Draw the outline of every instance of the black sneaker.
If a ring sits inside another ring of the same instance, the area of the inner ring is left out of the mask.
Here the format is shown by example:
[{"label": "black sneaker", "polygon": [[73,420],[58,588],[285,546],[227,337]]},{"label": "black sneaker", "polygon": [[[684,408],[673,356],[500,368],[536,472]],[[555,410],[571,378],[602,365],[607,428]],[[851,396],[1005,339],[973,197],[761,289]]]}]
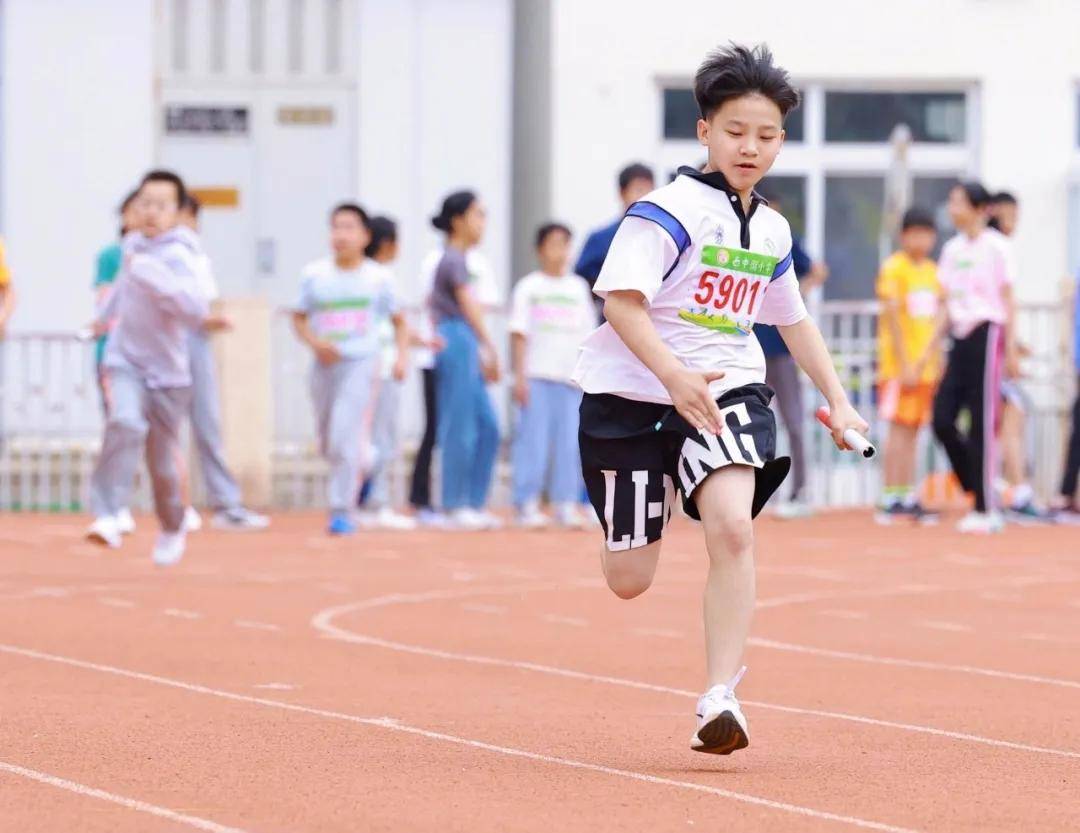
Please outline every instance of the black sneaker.
[{"label": "black sneaker", "polygon": [[907,507],[913,521],[918,524],[929,526],[937,524],[940,519],[940,512],[924,508],[921,503],[917,502]]},{"label": "black sneaker", "polygon": [[910,522],[914,516],[909,508],[898,502],[886,506],[880,507],[876,510],[874,517],[875,522],[881,525],[892,525],[899,522]]}]

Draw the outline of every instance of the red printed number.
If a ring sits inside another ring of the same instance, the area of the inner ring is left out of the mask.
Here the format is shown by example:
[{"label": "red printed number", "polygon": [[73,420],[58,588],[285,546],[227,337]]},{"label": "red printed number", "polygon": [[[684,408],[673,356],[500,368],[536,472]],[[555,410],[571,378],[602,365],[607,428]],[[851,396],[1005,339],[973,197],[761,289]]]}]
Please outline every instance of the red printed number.
[{"label": "red printed number", "polygon": [[705,306],[712,302],[713,307],[719,310],[729,306],[732,312],[739,313],[749,297],[747,314],[752,314],[761,286],[759,281],[750,282],[745,276],[737,281],[731,274],[721,277],[716,271],[704,271],[699,280],[699,291],[693,296],[696,303]]}]

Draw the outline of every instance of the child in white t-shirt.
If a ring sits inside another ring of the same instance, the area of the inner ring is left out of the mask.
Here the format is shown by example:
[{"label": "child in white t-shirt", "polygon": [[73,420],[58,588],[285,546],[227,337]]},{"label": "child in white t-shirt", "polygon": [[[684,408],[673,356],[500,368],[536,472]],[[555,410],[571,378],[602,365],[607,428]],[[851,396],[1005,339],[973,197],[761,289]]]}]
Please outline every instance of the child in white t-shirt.
[{"label": "child in white t-shirt", "polygon": [[558,521],[563,526],[578,528],[584,524],[577,507],[583,487],[577,433],[581,393],[572,378],[580,344],[597,324],[590,287],[583,277],[568,273],[571,233],[565,225],[553,223],[542,226],[537,233],[536,248],[540,269],[520,279],[514,288],[509,325],[514,376],[513,398],[520,408],[513,445],[513,498],[521,526],[538,529],[550,523],[539,507],[542,492],[556,509]]},{"label": "child in white t-shirt", "polygon": [[701,112],[696,135],[709,154],[703,170],[682,167],[674,181],[629,206],[593,290],[604,299],[607,321],[585,341],[575,376],[585,392],[580,414],[580,443],[585,483],[607,538],[601,564],[609,587],[621,598],[632,599],[651,586],[678,485],[686,512],[702,521],[710,568],[703,598],[708,688],[699,702],[692,750],[725,755],[749,745],[748,727],[734,691],[744,671],[741,661],[755,605],[753,518],[786,475],[790,460],[775,457],[775,420],[768,406],[772,392],[765,384],[765,360],[752,328],[758,322],[776,325],[792,355],[829,402],[834,442],[845,449],[844,430],[867,431],[867,423],[851,408],[818,328],[806,315],[792,263],[792,242],[789,224],[753,190],[772,166],[784,140],[783,119],[800,100],[785,71],[775,66],[767,47],[730,46],[711,53],[696,73],[695,96]]}]

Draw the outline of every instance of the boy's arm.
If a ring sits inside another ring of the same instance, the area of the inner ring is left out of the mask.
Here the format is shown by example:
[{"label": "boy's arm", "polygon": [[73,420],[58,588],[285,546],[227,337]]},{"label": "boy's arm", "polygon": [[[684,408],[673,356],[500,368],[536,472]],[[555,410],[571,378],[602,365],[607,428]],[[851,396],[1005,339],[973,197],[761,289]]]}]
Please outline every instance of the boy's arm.
[{"label": "boy's arm", "polygon": [[523,407],[527,406],[529,395],[528,382],[526,376],[525,360],[527,343],[525,334],[519,331],[511,332],[511,365],[514,378],[513,397],[518,404]]},{"label": "boy's arm", "polygon": [[408,365],[408,350],[411,342],[412,334],[403,311],[398,310],[390,317],[394,328],[396,352],[396,358],[392,373],[393,378],[397,381],[403,381],[407,375]]},{"label": "boy's arm", "polygon": [[482,359],[486,358],[485,365],[485,374],[488,380],[492,382],[497,381],[500,373],[499,368],[497,351],[487,332],[484,320],[484,308],[471,292],[467,284],[461,283],[455,287],[455,297],[462,311],[463,316],[474,332],[482,349]]},{"label": "boy's arm", "polygon": [[1006,310],[1006,322],[1004,330],[1005,342],[1005,374],[1007,378],[1014,379],[1021,376],[1019,343],[1016,332],[1016,314],[1014,293],[1011,285],[1007,285],[1003,287],[1003,298]]},{"label": "boy's arm", "polygon": [[341,354],[333,344],[319,338],[312,332],[308,318],[308,313],[302,310],[296,310],[292,313],[293,327],[300,340],[312,349],[318,362],[322,365],[327,366],[334,364],[341,359]]},{"label": "boy's arm", "polygon": [[824,340],[815,322],[808,316],[794,324],[777,326],[795,361],[825,397],[830,408],[830,424],[834,441],[839,449],[849,448],[843,439],[843,433],[850,428],[864,435],[870,427],[853,408],[840,381]]},{"label": "boy's arm", "polygon": [[709,383],[725,376],[721,370],[695,371],[684,366],[660,337],[647,311],[644,296],[636,290],[610,290],[607,294],[604,307],[605,316],[612,327],[629,349],[661,382],[667,390],[678,413],[697,429],[719,434],[722,429],[722,420],[719,409],[710,392]]}]

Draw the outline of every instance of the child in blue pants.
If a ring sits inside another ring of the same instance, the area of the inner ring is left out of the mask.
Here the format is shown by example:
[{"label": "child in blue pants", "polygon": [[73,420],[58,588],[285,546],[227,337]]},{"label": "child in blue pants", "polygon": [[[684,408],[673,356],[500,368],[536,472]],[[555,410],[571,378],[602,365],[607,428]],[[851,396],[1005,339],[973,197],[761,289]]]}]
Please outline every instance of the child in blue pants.
[{"label": "child in blue pants", "polygon": [[522,278],[514,288],[510,324],[515,400],[520,407],[513,447],[513,497],[520,525],[527,528],[544,528],[551,520],[539,509],[542,493],[555,509],[559,525],[580,529],[585,523],[578,507],[583,486],[578,445],[578,413],[582,394],[571,378],[580,344],[597,323],[589,286],[583,277],[568,272],[571,234],[566,226],[553,222],[540,227],[535,242],[540,269]]}]

